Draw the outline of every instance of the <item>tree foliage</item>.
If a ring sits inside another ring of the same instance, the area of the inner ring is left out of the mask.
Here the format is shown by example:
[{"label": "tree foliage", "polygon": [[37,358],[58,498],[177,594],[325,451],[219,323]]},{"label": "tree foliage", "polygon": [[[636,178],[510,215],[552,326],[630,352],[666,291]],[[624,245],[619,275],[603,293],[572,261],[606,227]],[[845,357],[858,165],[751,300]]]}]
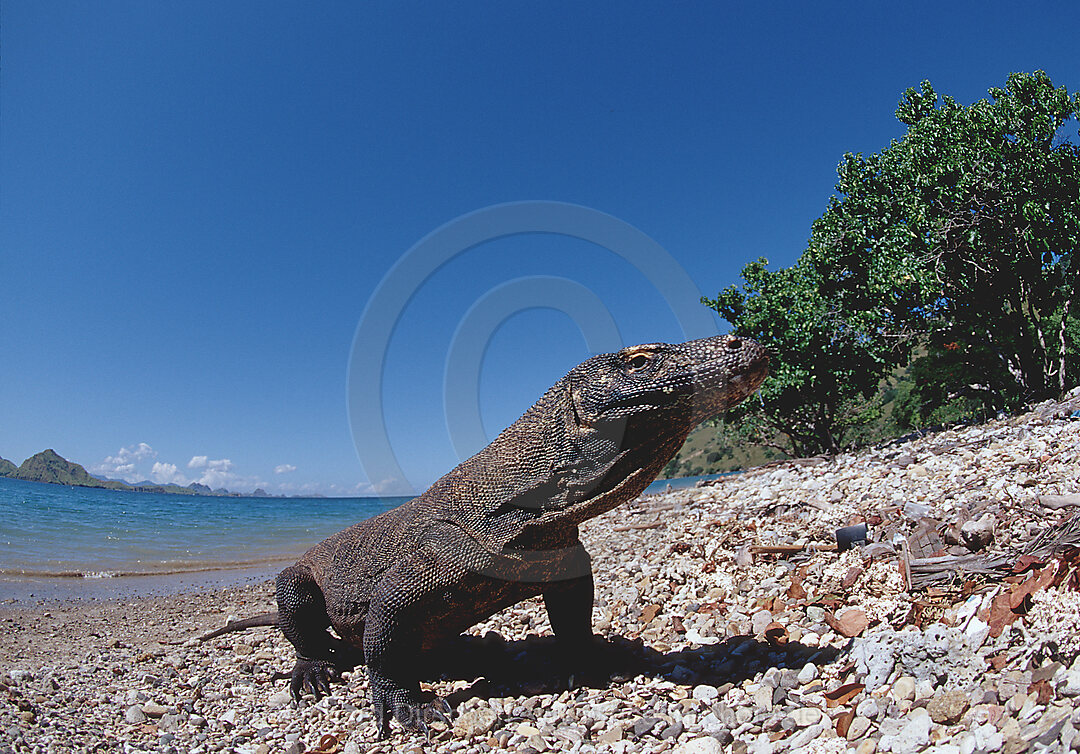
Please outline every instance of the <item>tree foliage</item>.
[{"label": "tree foliage", "polygon": [[753,338],[773,351],[771,375],[761,389],[757,403],[746,402],[738,417],[758,441],[767,445],[778,431],[787,437],[792,454],[803,455],[840,450],[851,431],[875,416],[875,400],[881,375],[892,367],[897,359],[895,344],[881,338],[870,338],[847,324],[821,294],[821,282],[812,266],[800,263],[790,268],[768,270],[766,260],[761,259],[743,268],[744,286],[728,288],[706,303],[735,325],[736,333]]},{"label": "tree foliage", "polygon": [[1075,300],[1080,272],[1080,147],[1065,137],[1064,125],[1080,115],[1080,95],[1055,87],[1044,73],[1010,75],[1005,87],[990,89],[990,98],[967,106],[937,95],[928,81],[906,91],[895,113],[908,132],[878,154],[846,154],[839,166],[836,193],[812,228],[809,246],[793,269],[769,271],[760,260],[743,270],[744,285],[704,301],[732,323],[736,332],[760,339],[775,351],[775,375],[764,388],[756,420],[788,436],[794,453],[834,451],[875,417],[873,406],[883,380],[904,364],[910,377],[895,417],[914,426],[961,404],[973,411],[1015,408],[1022,403],[1055,396],[1080,380],[1080,329]]}]

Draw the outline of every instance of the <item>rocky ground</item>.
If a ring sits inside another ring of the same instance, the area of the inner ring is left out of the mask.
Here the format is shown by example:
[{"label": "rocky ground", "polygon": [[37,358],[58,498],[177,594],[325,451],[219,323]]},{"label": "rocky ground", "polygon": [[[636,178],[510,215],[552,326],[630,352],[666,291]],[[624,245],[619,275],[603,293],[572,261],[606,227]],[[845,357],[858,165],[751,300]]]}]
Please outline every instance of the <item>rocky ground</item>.
[{"label": "rocky ground", "polygon": [[[547,618],[539,601],[524,602],[475,627],[428,689],[446,697],[457,711],[453,729],[433,726],[429,741],[400,733],[377,743],[362,672],[354,675],[329,698],[294,708],[279,677],[292,667],[292,650],[275,630],[256,629],[200,644],[191,637],[234,618],[274,609],[270,583],[135,600],[0,607],[0,751],[332,752],[461,751],[679,752],[683,754],[794,752],[1054,752],[1080,749],[1080,391],[1067,401],[980,426],[953,429],[839,457],[776,464],[697,488],[649,496],[588,523],[582,536],[593,555],[598,592],[594,619],[611,677],[558,677]],[[836,529],[864,525],[866,542],[838,553]]]}]

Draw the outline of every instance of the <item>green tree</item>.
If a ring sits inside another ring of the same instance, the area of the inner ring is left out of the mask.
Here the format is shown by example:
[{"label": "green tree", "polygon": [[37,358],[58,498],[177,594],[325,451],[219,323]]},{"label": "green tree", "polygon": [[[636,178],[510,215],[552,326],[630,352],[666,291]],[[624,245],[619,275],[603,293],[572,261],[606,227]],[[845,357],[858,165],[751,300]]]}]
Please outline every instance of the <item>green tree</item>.
[{"label": "green tree", "polygon": [[[838,170],[837,194],[822,217],[814,223],[806,260],[824,281],[822,293],[854,329],[883,328],[882,335],[900,340],[917,339],[924,358],[950,369],[921,369],[926,398],[962,396],[992,408],[1015,408],[1021,403],[1056,396],[1080,379],[1073,301],[1080,276],[1080,147],[1064,138],[1064,125],[1080,113],[1080,96],[1054,86],[1044,73],[1010,75],[1005,87],[990,89],[990,98],[966,107],[935,93],[929,82],[905,92],[895,115],[909,128],[904,137],[872,156],[846,155]],[[925,402],[930,411],[937,409],[932,399]]]},{"label": "green tree", "polygon": [[[882,378],[906,355],[895,340],[868,336],[867,332],[853,329],[821,293],[822,286],[814,268],[801,262],[790,268],[769,270],[764,258],[743,268],[744,285],[723,290],[715,299],[702,299],[735,326],[735,333],[756,339],[772,351],[771,373],[755,401],[747,401],[737,409],[738,419],[758,443],[777,447],[794,456],[838,451],[853,438],[851,434],[880,416],[880,401],[875,399]],[[787,445],[776,445],[776,434],[785,436]]]},{"label": "green tree", "polygon": [[758,404],[744,403],[745,420],[763,436],[770,431],[785,434],[794,453],[833,452],[865,435],[881,419],[882,381],[906,364],[909,377],[899,393],[897,418],[907,425],[1003,408],[1057,395],[1080,380],[1080,324],[1074,303],[1080,276],[1080,148],[1064,137],[1064,126],[1080,114],[1080,96],[1055,87],[1044,73],[1010,75],[1005,87],[990,89],[990,98],[965,107],[935,93],[928,81],[906,92],[895,113],[908,132],[881,152],[868,156],[848,153],[839,164],[836,191],[823,216],[814,222],[808,247],[794,268],[770,271],[762,260],[743,269],[744,284],[702,301],[717,310],[741,334],[759,339],[774,351],[774,369]]}]

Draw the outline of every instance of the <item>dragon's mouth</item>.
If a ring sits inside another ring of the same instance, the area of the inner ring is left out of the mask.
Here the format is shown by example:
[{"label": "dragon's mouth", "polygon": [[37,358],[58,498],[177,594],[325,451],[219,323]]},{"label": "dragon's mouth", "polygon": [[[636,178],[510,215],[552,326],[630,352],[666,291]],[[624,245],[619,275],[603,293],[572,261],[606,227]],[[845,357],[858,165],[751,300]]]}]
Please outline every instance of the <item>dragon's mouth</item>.
[{"label": "dragon's mouth", "polygon": [[619,409],[630,409],[634,412],[638,412],[653,409],[659,409],[676,404],[692,392],[687,386],[680,389],[671,387],[646,390],[609,403],[605,408],[603,414],[607,416],[619,416],[625,414]]},{"label": "dragon's mouth", "polygon": [[756,361],[745,371],[735,375],[733,379],[744,383],[746,391],[744,395],[749,395],[757,390],[768,376],[769,372],[770,358],[767,352],[763,352],[762,356]]},{"label": "dragon's mouth", "polygon": [[755,392],[769,375],[769,356],[762,348],[760,354],[737,372],[723,375],[717,379],[716,370],[723,371],[726,365],[719,359],[699,371],[695,380],[695,387],[690,398],[693,408],[693,422],[698,423],[715,416],[731,408]]}]

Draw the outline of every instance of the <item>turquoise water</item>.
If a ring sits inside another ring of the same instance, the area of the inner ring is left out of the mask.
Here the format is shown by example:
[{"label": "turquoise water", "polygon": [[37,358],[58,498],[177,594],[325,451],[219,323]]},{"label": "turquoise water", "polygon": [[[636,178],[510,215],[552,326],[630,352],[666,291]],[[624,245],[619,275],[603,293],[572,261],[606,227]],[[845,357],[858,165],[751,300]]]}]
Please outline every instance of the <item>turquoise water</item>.
[{"label": "turquoise water", "polygon": [[[137,493],[25,482],[0,477],[0,600],[48,597],[96,597],[124,593],[165,592],[183,587],[233,583],[249,578],[268,578],[326,536],[403,503],[408,497],[368,498],[240,498]],[[658,480],[646,491],[653,492],[693,485],[698,479]]]}]

